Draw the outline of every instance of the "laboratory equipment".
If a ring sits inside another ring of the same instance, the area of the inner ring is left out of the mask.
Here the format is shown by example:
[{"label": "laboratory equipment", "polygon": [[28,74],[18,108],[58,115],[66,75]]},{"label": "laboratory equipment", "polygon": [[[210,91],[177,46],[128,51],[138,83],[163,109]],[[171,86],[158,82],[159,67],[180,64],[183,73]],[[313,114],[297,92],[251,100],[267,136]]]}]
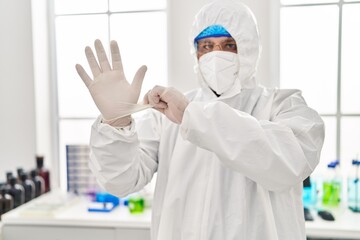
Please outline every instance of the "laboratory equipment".
[{"label": "laboratory equipment", "polygon": [[312,208],[316,206],[317,200],[317,194],[316,183],[309,175],[303,182],[303,204],[305,208]]},{"label": "laboratory equipment", "polygon": [[360,160],[356,159],[352,160],[352,173],[348,178],[348,208],[354,212],[360,212],[360,196],[359,177],[359,170]]},{"label": "laboratory equipment", "polygon": [[15,208],[25,203],[25,192],[23,186],[17,183],[17,178],[15,177],[11,177],[10,179],[10,183],[11,184],[7,185],[7,192],[13,197],[14,201],[14,208]]},{"label": "laboratory equipment", "polygon": [[143,213],[145,208],[145,201],[143,197],[139,194],[132,194],[134,195],[130,195],[128,199],[128,206],[130,213],[135,214]]},{"label": "laboratory equipment", "polygon": [[0,221],[1,219],[1,215],[6,213],[14,208],[14,201],[12,196],[7,193],[7,191],[3,185],[0,189]]},{"label": "laboratory equipment", "polygon": [[28,179],[28,175],[26,173],[22,172],[21,174],[20,172],[20,183],[23,187],[25,192],[25,202],[27,202],[35,198],[35,186],[34,182]]},{"label": "laboratory equipment", "polygon": [[88,211],[91,212],[109,212],[111,211],[120,204],[120,199],[117,197],[105,192],[98,192],[100,193],[96,193],[96,196],[95,201],[90,202],[88,207]]},{"label": "laboratory equipment", "polygon": [[24,172],[23,168],[17,168],[17,178],[19,182],[21,181],[21,177],[20,177],[23,172],[24,174]]},{"label": "laboratory equipment", "polygon": [[323,219],[327,221],[334,221],[335,219],[332,213],[326,210],[318,210],[318,215]]},{"label": "laboratory equipment", "polygon": [[50,174],[49,170],[47,170],[44,166],[44,156],[42,156],[38,155],[37,157],[36,155],[36,169],[38,172],[39,176],[41,176],[44,180],[44,187],[45,187],[44,191],[46,192],[50,191]]},{"label": "laboratory equipment", "polygon": [[304,213],[305,221],[313,221],[314,219],[310,211],[307,207],[304,207]]},{"label": "laboratory equipment", "polygon": [[9,184],[10,184],[10,180],[13,176],[13,173],[9,171],[10,172],[6,172],[6,183]]},{"label": "laboratory equipment", "polygon": [[341,200],[341,181],[338,170],[339,168],[339,164],[340,164],[339,160],[335,160],[337,161],[330,162],[327,166],[328,170],[328,174],[326,175],[324,180],[323,183],[323,188],[322,205],[325,207],[337,207],[339,204]]},{"label": "laboratory equipment", "polygon": [[35,197],[37,197],[44,193],[45,191],[45,186],[44,179],[40,176],[38,174],[36,170],[31,170],[30,175],[30,179],[34,182],[35,188]]}]

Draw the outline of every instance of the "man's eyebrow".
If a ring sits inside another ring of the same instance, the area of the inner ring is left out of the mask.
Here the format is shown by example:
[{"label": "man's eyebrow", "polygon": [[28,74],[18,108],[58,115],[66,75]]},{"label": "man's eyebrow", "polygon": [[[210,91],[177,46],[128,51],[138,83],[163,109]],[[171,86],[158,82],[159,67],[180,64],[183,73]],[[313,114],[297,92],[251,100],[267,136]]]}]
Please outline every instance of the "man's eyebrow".
[{"label": "man's eyebrow", "polygon": [[214,43],[210,40],[204,39],[206,40],[199,40],[198,43]]},{"label": "man's eyebrow", "polygon": [[[200,41],[199,39],[198,44],[211,43],[215,43],[211,40],[205,39],[201,40]],[[227,42],[225,43],[232,42],[237,42],[232,38],[226,38],[228,39],[223,39],[225,40],[221,41],[222,43]]]},{"label": "man's eyebrow", "polygon": [[227,38],[229,39],[224,40],[224,42],[235,42],[235,39],[231,38]]}]

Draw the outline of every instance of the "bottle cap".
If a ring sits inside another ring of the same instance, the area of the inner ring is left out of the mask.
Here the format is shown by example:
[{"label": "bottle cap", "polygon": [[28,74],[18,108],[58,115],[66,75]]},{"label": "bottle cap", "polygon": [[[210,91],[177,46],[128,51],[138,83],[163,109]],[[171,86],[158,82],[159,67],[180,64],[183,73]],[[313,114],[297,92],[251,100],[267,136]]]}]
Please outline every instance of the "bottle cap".
[{"label": "bottle cap", "polygon": [[331,162],[326,166],[329,168],[335,168],[337,164],[335,162]]},{"label": "bottle cap", "polygon": [[42,168],[44,163],[44,157],[40,155],[38,155],[37,154],[36,159],[37,168]]},{"label": "bottle cap", "polygon": [[6,172],[6,178],[8,182],[12,176],[13,178],[13,173],[11,172]]},{"label": "bottle cap", "polygon": [[24,174],[24,172],[23,168],[17,168],[17,173],[19,177],[20,177],[23,172]]},{"label": "bottle cap", "polygon": [[16,184],[17,180],[17,178],[15,177],[11,177],[10,180],[10,185],[12,185],[12,186]]},{"label": "bottle cap", "polygon": [[37,175],[37,171],[35,170],[31,170],[30,172],[30,176],[33,178],[35,178]]},{"label": "bottle cap", "polygon": [[26,173],[22,172],[24,173],[21,173],[20,178],[22,182],[23,180],[23,182],[27,180],[28,177]]}]

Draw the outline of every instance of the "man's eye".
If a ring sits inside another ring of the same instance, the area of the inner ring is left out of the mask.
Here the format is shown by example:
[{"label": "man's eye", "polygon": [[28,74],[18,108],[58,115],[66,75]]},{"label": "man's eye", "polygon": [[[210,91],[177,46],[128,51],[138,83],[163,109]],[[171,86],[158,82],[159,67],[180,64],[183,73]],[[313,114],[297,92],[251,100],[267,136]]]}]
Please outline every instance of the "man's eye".
[{"label": "man's eye", "polygon": [[201,51],[211,51],[213,49],[213,45],[211,44],[203,44],[199,45],[199,46],[198,50]]},{"label": "man's eye", "polygon": [[236,44],[230,43],[228,44],[226,44],[226,48],[229,49],[236,49]]},{"label": "man's eye", "polygon": [[208,44],[204,45],[204,48],[208,50],[209,50],[213,49],[213,45],[211,44]]}]

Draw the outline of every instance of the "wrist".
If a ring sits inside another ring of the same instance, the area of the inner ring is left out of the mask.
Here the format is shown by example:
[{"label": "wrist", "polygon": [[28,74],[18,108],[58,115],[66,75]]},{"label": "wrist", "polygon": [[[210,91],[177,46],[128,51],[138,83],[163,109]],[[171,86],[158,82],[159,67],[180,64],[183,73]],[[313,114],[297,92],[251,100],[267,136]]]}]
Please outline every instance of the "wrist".
[{"label": "wrist", "polygon": [[103,118],[102,121],[102,123],[104,123],[116,128],[120,128],[130,126],[132,121],[132,119],[131,115],[129,115],[125,117],[118,118],[107,120]]}]

